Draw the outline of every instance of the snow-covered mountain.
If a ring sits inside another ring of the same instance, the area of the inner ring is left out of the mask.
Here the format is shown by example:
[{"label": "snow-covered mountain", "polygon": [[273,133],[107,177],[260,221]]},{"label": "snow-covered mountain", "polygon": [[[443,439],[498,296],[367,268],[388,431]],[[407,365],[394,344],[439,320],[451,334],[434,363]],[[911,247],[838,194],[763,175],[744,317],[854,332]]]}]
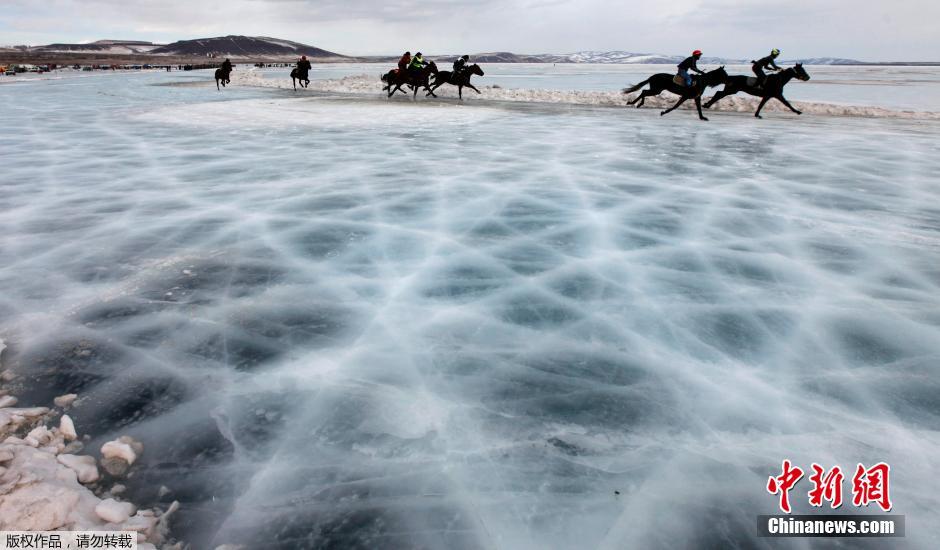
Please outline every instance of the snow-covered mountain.
[{"label": "snow-covered mountain", "polygon": [[783,62],[787,64],[800,63],[811,65],[856,65],[865,64],[865,63],[857,60],[841,58],[823,57],[818,58],[811,58],[792,60],[786,60]]},{"label": "snow-covered mountain", "polygon": [[[686,56],[682,55],[673,55],[653,53],[639,53],[624,51],[582,51],[555,57],[563,57],[567,62],[576,63],[621,64],[676,64],[682,61]],[[781,61],[788,64],[800,62],[810,65],[843,65],[864,64],[859,61],[850,59],[827,57],[813,58]],[[704,65],[732,65],[751,64],[751,59],[737,58],[707,57],[701,58],[700,63]],[[551,62],[560,62],[553,59]]]},{"label": "snow-covered mountain", "polygon": [[269,57],[306,55],[317,58],[340,58],[345,56],[308,45],[292,41],[268,37],[253,37],[237,35],[179,41],[154,49],[151,53],[159,55],[190,55],[245,58],[262,56]]},{"label": "snow-covered mountain", "polygon": [[574,63],[628,64],[674,63],[680,62],[683,58],[679,56],[673,56],[661,54],[649,53],[638,53],[623,51],[582,51],[565,55],[568,61]]},{"label": "snow-covered mountain", "polygon": [[93,43],[77,44],[58,43],[28,48],[28,52],[43,53],[82,53],[131,55],[140,54],[147,54],[162,46],[151,42],[124,40],[100,40]]}]

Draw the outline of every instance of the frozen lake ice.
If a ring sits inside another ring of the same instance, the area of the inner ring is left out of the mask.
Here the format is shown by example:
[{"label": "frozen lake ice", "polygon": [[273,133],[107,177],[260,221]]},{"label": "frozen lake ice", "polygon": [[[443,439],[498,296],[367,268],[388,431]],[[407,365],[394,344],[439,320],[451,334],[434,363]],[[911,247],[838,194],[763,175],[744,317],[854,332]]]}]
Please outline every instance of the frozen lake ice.
[{"label": "frozen lake ice", "polygon": [[[334,547],[567,548],[770,547],[756,536],[755,515],[776,511],[764,484],[786,457],[803,466],[890,463],[894,513],[907,515],[907,546],[931,549],[940,535],[940,484],[935,475],[940,445],[940,186],[939,123],[901,120],[721,114],[705,125],[691,114],[541,105],[489,105],[292,96],[284,91],[168,84],[192,81],[193,75],[146,74],[51,80],[0,87],[6,129],[0,134],[0,336],[7,344],[3,361],[26,377],[23,406],[73,391],[82,397],[71,416],[95,445],[127,432],[147,447],[128,488],[135,502],[182,501],[175,534],[199,549],[230,542],[269,548]],[[792,538],[773,547],[824,546]]]}]

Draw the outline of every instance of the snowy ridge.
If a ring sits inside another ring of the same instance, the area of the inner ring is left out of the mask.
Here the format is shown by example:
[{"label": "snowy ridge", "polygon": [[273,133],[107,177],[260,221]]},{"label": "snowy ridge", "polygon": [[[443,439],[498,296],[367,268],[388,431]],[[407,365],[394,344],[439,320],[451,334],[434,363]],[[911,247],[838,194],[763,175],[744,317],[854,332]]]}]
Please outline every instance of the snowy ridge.
[{"label": "snowy ridge", "polygon": [[[576,91],[498,88],[490,86],[478,86],[484,94],[478,95],[466,89],[463,98],[470,101],[503,101],[566,104],[617,107],[629,107],[628,102],[638,95],[604,91]],[[811,102],[797,102],[792,104],[806,114],[858,117],[922,119],[940,120],[940,113],[893,110],[879,107],[845,105]],[[386,96],[381,90],[382,84],[377,76],[360,75],[330,80],[312,80],[307,91],[369,95],[379,97]],[[232,78],[233,83],[242,85],[288,89],[293,87],[290,79],[266,79],[257,70],[233,71]],[[754,112],[759,102],[757,98],[741,95],[725,98],[709,111],[734,112]],[[647,98],[645,106],[661,109],[675,104],[676,96],[667,93],[655,98]],[[457,89],[451,86],[444,86],[434,92],[441,98],[457,98]],[[791,112],[778,102],[772,101],[765,106],[764,112]],[[680,108],[693,109],[694,103],[689,101]]]},{"label": "snowy ridge", "polygon": [[179,41],[155,49],[151,52],[156,55],[209,55],[237,57],[271,56],[275,57],[305,55],[316,58],[343,57],[339,54],[304,44],[287,40],[261,36],[255,37],[236,35],[229,36]]}]

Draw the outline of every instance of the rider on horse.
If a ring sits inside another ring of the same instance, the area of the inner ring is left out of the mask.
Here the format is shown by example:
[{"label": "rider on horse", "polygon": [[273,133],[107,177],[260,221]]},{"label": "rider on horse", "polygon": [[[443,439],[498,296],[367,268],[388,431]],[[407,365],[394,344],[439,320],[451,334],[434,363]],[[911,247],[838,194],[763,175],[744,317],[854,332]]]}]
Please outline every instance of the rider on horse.
[{"label": "rider on horse", "polygon": [[469,62],[469,55],[464,55],[457,59],[453,64],[453,72],[454,78],[458,78],[461,74],[467,67],[467,63]]},{"label": "rider on horse", "polygon": [[685,85],[687,87],[692,87],[692,79],[689,73],[690,70],[699,74],[705,74],[697,66],[697,62],[702,56],[701,50],[695,50],[692,55],[681,62],[678,66],[678,75],[684,79]]},{"label": "rider on horse", "polygon": [[305,74],[312,69],[311,63],[304,54],[297,62],[297,69],[301,74]]},{"label": "rider on horse", "polygon": [[421,70],[425,68],[429,64],[423,58],[421,52],[417,52],[414,57],[411,61],[408,67],[413,76],[417,76]]},{"label": "rider on horse", "polygon": [[775,48],[774,48],[768,56],[764,57],[757,61],[753,61],[752,70],[757,76],[757,86],[762,88],[767,76],[764,72],[764,70],[777,71],[783,70],[778,66],[776,65],[775,60],[780,54],[780,50]]},{"label": "rider on horse", "polygon": [[232,64],[228,58],[226,58],[221,65],[221,70],[226,74],[230,73],[233,69],[233,68]]},{"label": "rider on horse", "polygon": [[410,51],[406,51],[403,56],[399,59],[398,66],[399,74],[404,75],[410,64],[412,59]]}]

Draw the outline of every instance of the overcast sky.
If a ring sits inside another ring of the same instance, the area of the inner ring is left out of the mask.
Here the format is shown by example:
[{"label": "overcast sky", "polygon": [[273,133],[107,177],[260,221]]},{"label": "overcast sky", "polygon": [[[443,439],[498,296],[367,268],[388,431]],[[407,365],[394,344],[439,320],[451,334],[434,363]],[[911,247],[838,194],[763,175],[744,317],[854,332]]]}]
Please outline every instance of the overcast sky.
[{"label": "overcast sky", "polygon": [[85,0],[0,0],[0,44],[44,44],[54,42],[86,42],[104,38],[146,40],[160,42],[233,34],[272,36],[298,41],[343,54],[394,54],[406,49],[437,53],[508,51],[519,53],[567,53],[583,50],[625,50],[635,52],[677,54],[700,48],[709,56],[754,57],[776,46],[784,51],[783,58],[828,56],[877,61],[900,60],[940,60],[940,0],[779,0],[651,0],[647,2],[603,0]]}]

